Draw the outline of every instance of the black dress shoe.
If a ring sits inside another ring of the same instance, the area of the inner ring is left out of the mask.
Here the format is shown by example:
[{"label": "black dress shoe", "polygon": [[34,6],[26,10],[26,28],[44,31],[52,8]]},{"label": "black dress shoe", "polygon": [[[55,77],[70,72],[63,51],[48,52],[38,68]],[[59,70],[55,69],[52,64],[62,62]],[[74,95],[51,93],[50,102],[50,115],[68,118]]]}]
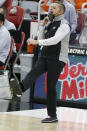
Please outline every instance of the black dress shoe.
[{"label": "black dress shoe", "polygon": [[41,121],[41,123],[53,123],[58,121],[57,117],[52,117],[50,116],[46,118]]}]

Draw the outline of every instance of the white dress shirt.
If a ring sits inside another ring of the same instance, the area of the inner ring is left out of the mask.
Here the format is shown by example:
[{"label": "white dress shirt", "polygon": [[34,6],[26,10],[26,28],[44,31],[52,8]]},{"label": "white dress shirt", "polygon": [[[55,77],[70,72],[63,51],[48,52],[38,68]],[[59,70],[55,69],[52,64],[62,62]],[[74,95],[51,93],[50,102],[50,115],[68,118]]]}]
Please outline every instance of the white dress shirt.
[{"label": "white dress shirt", "polygon": [[[16,30],[16,28],[14,24],[6,19],[5,20],[4,25],[7,29],[8,31],[11,30]],[[13,52],[17,53],[16,52],[16,46],[14,42],[14,45]]]},{"label": "white dress shirt", "polygon": [[13,30],[11,29],[16,30],[16,28],[14,24],[6,19],[5,20],[4,25],[7,29],[8,30]]},{"label": "white dress shirt", "polygon": [[10,34],[6,28],[7,27],[4,26],[0,27],[0,61],[4,63],[5,63],[7,57],[9,53],[11,43],[11,39]]}]

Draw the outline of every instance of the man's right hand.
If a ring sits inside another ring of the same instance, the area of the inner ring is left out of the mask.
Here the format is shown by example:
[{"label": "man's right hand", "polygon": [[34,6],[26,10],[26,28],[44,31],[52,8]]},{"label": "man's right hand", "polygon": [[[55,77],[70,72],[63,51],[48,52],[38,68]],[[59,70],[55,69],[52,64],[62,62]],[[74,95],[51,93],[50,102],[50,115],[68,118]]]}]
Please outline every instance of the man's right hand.
[{"label": "man's right hand", "polygon": [[45,26],[48,22],[49,21],[49,17],[48,16],[44,18],[41,23],[41,26]]}]

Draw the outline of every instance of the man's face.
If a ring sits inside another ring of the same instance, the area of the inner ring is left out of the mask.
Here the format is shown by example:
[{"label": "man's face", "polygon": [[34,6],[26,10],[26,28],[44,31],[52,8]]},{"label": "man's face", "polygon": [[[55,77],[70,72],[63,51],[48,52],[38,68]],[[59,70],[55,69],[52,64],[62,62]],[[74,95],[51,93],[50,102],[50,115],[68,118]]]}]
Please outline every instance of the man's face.
[{"label": "man's face", "polygon": [[4,14],[3,9],[4,8],[0,8],[0,14]]},{"label": "man's face", "polygon": [[60,7],[58,3],[53,3],[51,4],[50,13],[51,13],[55,15],[56,16],[60,16],[61,14]]}]

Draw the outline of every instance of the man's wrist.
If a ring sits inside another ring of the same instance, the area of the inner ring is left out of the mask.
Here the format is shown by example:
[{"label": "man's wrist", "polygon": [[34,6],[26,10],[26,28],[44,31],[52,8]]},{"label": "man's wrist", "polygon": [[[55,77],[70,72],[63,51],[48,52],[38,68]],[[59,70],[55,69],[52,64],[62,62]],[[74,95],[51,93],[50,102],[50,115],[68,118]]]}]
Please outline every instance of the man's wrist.
[{"label": "man's wrist", "polygon": [[39,45],[39,41],[37,40],[35,40],[35,45]]},{"label": "man's wrist", "polygon": [[41,22],[40,26],[41,25],[43,28],[45,25],[45,23]]}]

